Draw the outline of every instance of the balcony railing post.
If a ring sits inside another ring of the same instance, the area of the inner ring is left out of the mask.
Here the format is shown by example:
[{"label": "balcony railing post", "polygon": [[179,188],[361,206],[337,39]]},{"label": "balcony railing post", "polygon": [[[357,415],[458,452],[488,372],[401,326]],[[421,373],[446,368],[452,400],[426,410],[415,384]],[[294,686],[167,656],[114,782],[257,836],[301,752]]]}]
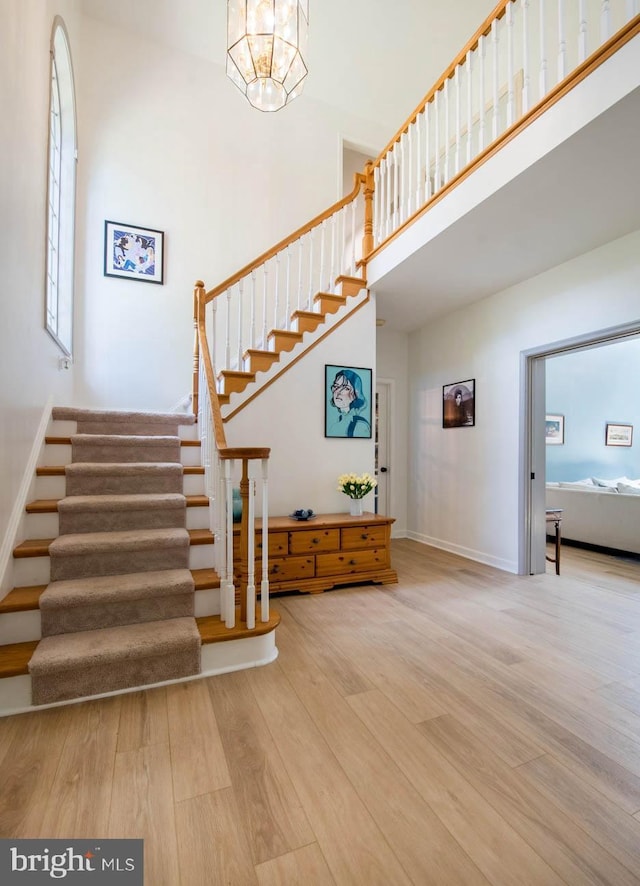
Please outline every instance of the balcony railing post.
[{"label": "balcony railing post", "polygon": [[194,333],[193,367],[192,374],[192,410],[197,419],[198,413],[199,391],[199,366],[200,362],[198,325],[201,310],[204,310],[204,300],[205,290],[203,281],[197,280],[194,287],[193,311]]},{"label": "balcony railing post", "polygon": [[373,251],[374,245],[373,228],[374,224],[373,209],[373,200],[375,188],[373,162],[367,161],[365,168],[364,201],[364,221],[362,251],[363,263],[371,251]]}]

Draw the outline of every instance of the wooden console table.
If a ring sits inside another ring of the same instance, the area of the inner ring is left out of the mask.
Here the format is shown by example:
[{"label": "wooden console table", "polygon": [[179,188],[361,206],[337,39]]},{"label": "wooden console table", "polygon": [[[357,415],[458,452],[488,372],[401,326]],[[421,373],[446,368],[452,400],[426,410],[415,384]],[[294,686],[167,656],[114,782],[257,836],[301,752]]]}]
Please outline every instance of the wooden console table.
[{"label": "wooden console table", "polygon": [[[397,574],[390,566],[390,531],[394,518],[367,513],[357,518],[345,513],[319,515],[308,521],[297,521],[289,517],[271,516],[268,521],[269,541],[269,571],[270,593],[294,590],[311,593],[319,593],[339,585],[373,583],[394,583],[398,581]],[[262,520],[256,520],[256,583],[259,584],[262,552]],[[239,526],[234,531],[234,558],[239,556]]]},{"label": "wooden console table", "polygon": [[560,562],[561,540],[561,524],[563,509],[558,508],[554,509],[546,509],[546,524],[555,523],[555,559],[546,555],[546,560],[555,564],[555,569],[556,575],[560,575]]}]

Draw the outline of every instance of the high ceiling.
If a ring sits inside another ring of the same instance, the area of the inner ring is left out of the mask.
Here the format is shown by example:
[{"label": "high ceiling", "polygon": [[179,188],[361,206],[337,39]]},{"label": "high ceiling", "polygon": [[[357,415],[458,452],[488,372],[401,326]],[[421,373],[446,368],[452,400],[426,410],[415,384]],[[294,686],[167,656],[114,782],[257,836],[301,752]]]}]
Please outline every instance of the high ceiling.
[{"label": "high ceiling", "polygon": [[[388,129],[390,138],[495,6],[494,0],[336,0],[310,0],[309,73],[304,95],[383,124]],[[115,27],[211,61],[220,66],[225,65],[226,21],[226,0],[82,0],[83,11],[88,15]]]}]

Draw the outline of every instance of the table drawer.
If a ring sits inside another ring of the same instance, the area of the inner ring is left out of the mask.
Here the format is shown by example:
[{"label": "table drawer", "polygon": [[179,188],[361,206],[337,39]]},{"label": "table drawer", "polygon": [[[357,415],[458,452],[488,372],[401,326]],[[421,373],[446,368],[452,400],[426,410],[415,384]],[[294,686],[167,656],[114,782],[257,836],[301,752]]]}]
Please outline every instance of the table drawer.
[{"label": "table drawer", "polygon": [[282,581],[288,581],[309,578],[313,578],[315,573],[315,561],[313,557],[306,557],[302,556],[296,557],[288,557],[269,559],[269,580],[275,583]]},{"label": "table drawer", "polygon": [[355,551],[320,554],[316,558],[316,577],[334,576],[337,584],[340,580],[340,575],[346,575],[354,573],[372,571],[389,566],[389,551],[385,548]]},{"label": "table drawer", "polygon": [[361,525],[363,526],[344,528],[342,530],[342,550],[360,549],[371,547],[379,547],[385,545],[387,540],[387,527],[374,525]]},{"label": "table drawer", "polygon": [[[285,530],[281,532],[273,532],[269,533],[269,559],[275,556],[283,556],[287,554],[288,550],[288,534]],[[262,533],[257,531],[255,545],[255,558],[262,558]],[[240,538],[236,534],[233,541],[234,560],[239,558],[240,552]]]},{"label": "table drawer", "polygon": [[340,530],[336,528],[331,529],[324,529],[297,531],[289,533],[289,550],[290,554],[311,553],[322,551],[339,550],[340,546]]}]

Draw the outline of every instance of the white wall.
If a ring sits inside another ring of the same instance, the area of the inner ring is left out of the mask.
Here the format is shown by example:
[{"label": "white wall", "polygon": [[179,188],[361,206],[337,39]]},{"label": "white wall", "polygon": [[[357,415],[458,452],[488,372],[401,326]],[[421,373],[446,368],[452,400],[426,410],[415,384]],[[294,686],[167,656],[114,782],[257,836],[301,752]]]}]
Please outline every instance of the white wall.
[{"label": "white wall", "polygon": [[[462,310],[442,318],[410,336],[409,374],[410,402],[409,476],[417,480],[408,484],[408,523],[411,537],[511,571],[517,571],[518,492],[520,351],[625,323],[640,322],[640,230]],[[442,385],[469,378],[476,379],[476,424],[474,428],[442,429]]]},{"label": "white wall", "polygon": [[[337,188],[337,148],[340,132],[346,127],[365,142],[382,143],[384,136],[377,126],[303,97],[277,114],[262,114],[251,108],[219,66],[87,19],[83,31],[84,78],[80,98],[80,134],[82,145],[80,192],[80,252],[83,259],[79,285],[85,297],[79,318],[80,340],[77,358],[82,370],[75,401],[100,406],[165,409],[178,402],[190,388],[192,341],[192,284],[201,277],[209,289],[331,204]],[[165,286],[103,277],[103,229],[105,218],[166,231]]]},{"label": "white wall", "polygon": [[[350,472],[360,474],[374,471],[374,439],[359,439],[325,438],[324,433],[324,390],[325,364],[374,368],[376,360],[375,329],[375,307],[369,301],[323,341],[313,348],[292,368],[287,371],[245,408],[224,425],[228,446],[269,446],[272,450],[269,465],[269,510],[272,515],[285,515],[299,508],[310,508],[319,513],[349,512],[349,499],[336,487],[339,474]],[[373,494],[364,499],[365,510],[373,511]],[[375,371],[372,386],[375,392]]]},{"label": "white wall", "polygon": [[37,430],[49,403],[70,398],[74,370],[61,371],[58,365],[59,349],[44,328],[45,224],[49,90],[49,46],[54,13],[62,15],[69,33],[76,80],[79,74],[76,51],[79,29],[78,3],[74,0],[58,0],[54,3],[40,0],[0,0],[0,89],[2,161],[0,165],[0,199],[3,233],[0,243],[0,457],[0,582],[5,571],[13,538],[23,507],[18,500],[27,494],[25,474]]},{"label": "white wall", "polygon": [[409,336],[405,333],[399,332],[384,326],[377,329],[376,367],[378,380],[391,382],[390,427],[390,444],[388,481],[390,490],[390,513],[397,519],[391,530],[394,537],[402,537],[406,535],[407,525],[407,498],[408,476],[407,451],[409,426],[408,422],[409,400]]}]

